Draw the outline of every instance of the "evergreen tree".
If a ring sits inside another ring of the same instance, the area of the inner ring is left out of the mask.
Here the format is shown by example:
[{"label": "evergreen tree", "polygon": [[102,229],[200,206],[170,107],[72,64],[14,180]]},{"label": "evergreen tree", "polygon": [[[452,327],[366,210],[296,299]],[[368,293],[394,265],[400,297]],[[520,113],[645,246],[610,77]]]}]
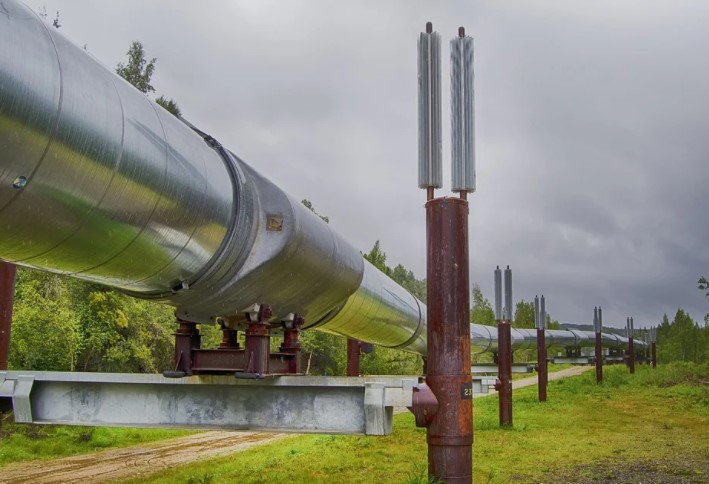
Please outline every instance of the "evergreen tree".
[{"label": "evergreen tree", "polygon": [[178,117],[182,114],[176,102],[172,99],[168,99],[161,95],[160,97],[156,98],[155,102],[169,112]]}]

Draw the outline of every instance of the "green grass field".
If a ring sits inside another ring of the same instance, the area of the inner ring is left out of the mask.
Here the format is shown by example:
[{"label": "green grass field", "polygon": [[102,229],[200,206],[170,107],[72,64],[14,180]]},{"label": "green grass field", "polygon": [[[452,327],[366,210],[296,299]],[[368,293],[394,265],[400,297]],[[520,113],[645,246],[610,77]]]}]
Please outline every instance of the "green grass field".
[{"label": "green grass field", "polygon": [[[671,467],[680,459],[677,475],[701,482],[709,480],[706,465],[709,461],[709,366],[673,364],[652,369],[645,366],[638,367],[636,375],[631,377],[624,366],[606,367],[604,385],[596,385],[592,371],[575,378],[550,382],[548,402],[542,404],[536,401],[536,387],[529,387],[515,392],[514,400],[514,428],[509,430],[498,429],[497,400],[495,396],[475,400],[474,482],[567,482],[602,473],[601,478],[611,478],[614,473],[633,465]],[[396,415],[393,435],[385,437],[307,435],[294,437],[227,457],[169,469],[151,476],[150,483],[270,482],[281,483],[318,482],[427,482],[425,429],[415,428],[411,414]],[[145,476],[131,482],[145,482]]]},{"label": "green grass field", "polygon": [[[547,403],[537,403],[537,390],[534,386],[514,391],[514,428],[505,431],[498,427],[497,398],[493,396],[474,400],[475,441],[474,448],[474,482],[568,482],[606,480],[625,482],[648,469],[660,469],[668,482],[709,482],[709,365],[672,364],[652,369],[639,365],[636,375],[630,376],[624,366],[606,367],[604,385],[596,385],[593,370],[578,377],[550,382]],[[386,437],[299,435],[229,456],[171,468],[150,476],[149,482],[215,483],[220,482],[374,482],[427,483],[425,429],[416,428],[409,413],[395,416],[393,435]],[[112,447],[120,447],[193,433],[185,431],[22,425],[5,423],[0,430],[0,466],[10,462],[81,454]],[[132,482],[145,482],[147,477],[142,476]]]}]

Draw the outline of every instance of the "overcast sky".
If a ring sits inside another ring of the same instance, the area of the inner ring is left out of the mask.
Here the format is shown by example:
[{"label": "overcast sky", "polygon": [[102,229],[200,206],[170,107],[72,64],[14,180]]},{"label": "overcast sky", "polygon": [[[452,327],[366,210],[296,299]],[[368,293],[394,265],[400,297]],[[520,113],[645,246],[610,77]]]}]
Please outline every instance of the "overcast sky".
[{"label": "overcast sky", "polygon": [[478,191],[469,198],[471,277],[491,299],[493,268],[508,264],[513,268],[515,300],[545,293],[549,312],[562,322],[591,323],[594,305],[603,305],[606,325],[623,326],[627,315],[634,315],[636,327],[653,324],[682,306],[698,321],[709,311],[709,302],[696,287],[698,277],[709,273],[709,2],[703,1],[411,1],[210,1],[33,1],[32,8],[45,6],[50,17],[59,10],[61,31],[112,68],[123,59],[131,40],[140,40],[158,65],[152,82],[158,93],[176,99],[186,118],[213,136],[297,198],[308,198],[355,247],[367,252],[378,238],[392,266],[400,263],[425,277],[425,193],[417,188],[416,41],[428,19],[443,37],[444,161],[445,196],[449,186],[448,41],[462,24],[475,39],[477,174]]}]

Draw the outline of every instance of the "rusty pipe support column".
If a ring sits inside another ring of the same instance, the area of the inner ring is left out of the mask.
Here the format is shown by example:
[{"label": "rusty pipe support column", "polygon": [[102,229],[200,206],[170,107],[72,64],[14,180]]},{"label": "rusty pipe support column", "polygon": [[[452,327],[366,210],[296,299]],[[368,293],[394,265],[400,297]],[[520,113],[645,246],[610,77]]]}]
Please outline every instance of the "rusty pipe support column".
[{"label": "rusty pipe support column", "polygon": [[427,241],[427,302],[427,333],[428,341],[426,382],[438,401],[438,410],[427,429],[429,478],[449,483],[472,483],[472,446],[473,438],[472,415],[472,385],[470,351],[468,230],[468,202],[458,198],[437,198],[426,203]]},{"label": "rusty pipe support column", "polygon": [[603,361],[602,338],[602,307],[594,307],[594,320],[595,342],[595,368],[597,385],[603,382]]},{"label": "rusty pipe support column", "polygon": [[251,312],[247,314],[249,320],[245,336],[245,364],[244,373],[251,376],[261,377],[269,372],[270,346],[270,325],[268,322],[272,315],[270,307],[265,305],[260,305],[257,313]]},{"label": "rusty pipe support column", "polygon": [[193,374],[192,368],[193,350],[200,348],[201,339],[196,323],[178,319],[178,328],[175,334],[174,371],[170,372],[164,372],[164,375],[170,377],[189,376]]},{"label": "rusty pipe support column", "polygon": [[537,338],[538,382],[538,398],[540,402],[545,402],[547,399],[548,373],[547,362],[547,355],[545,339],[545,329],[537,329]]},{"label": "rusty pipe support column", "polygon": [[347,341],[347,365],[346,372],[347,376],[359,376],[360,374],[361,347],[361,343],[359,340],[348,338]]},{"label": "rusty pipe support column", "polygon": [[656,368],[657,364],[656,351],[656,343],[654,340],[651,344],[651,353],[652,369]]},{"label": "rusty pipe support column", "polygon": [[601,332],[596,331],[595,334],[595,366],[596,380],[598,384],[602,383],[603,379],[603,360],[602,343],[602,339]]},{"label": "rusty pipe support column", "polygon": [[288,372],[294,374],[298,374],[302,373],[302,368],[301,355],[302,347],[300,341],[300,336],[301,328],[304,323],[304,319],[301,315],[294,314],[292,320],[282,322],[284,330],[283,341],[280,347],[281,352],[294,355],[293,360],[289,362],[288,368]]},{"label": "rusty pipe support column", "polygon": [[512,385],[511,372],[512,360],[511,337],[511,325],[509,321],[505,320],[500,320],[497,325],[498,329],[498,372],[499,386],[498,390],[499,404],[499,422],[501,427],[511,427],[513,422],[512,413]]},{"label": "rusty pipe support column", "polygon": [[16,274],[16,266],[5,262],[0,262],[0,370],[7,370],[8,366],[10,345],[11,330],[15,288]]},{"label": "rusty pipe support column", "polygon": [[635,372],[635,365],[634,344],[634,340],[632,336],[632,334],[628,339],[628,365],[630,373],[630,374],[634,374]]}]

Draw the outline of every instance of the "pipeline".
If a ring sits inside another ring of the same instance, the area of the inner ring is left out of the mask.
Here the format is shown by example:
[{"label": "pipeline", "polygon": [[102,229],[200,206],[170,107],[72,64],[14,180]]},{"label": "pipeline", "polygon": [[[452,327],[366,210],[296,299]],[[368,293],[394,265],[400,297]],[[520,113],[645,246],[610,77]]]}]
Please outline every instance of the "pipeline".
[{"label": "pipeline", "polygon": [[[55,29],[49,28],[33,11],[15,0],[4,0],[0,12],[0,227],[4,228],[0,243],[0,260],[110,286],[131,295],[173,305],[180,320],[203,323],[221,322],[232,328],[243,326],[246,312],[256,303],[269,304],[274,323],[294,313],[304,317],[303,329],[316,329],[367,342],[426,355],[426,306],[363,258],[360,252],[304,206],[210,136],[168,113]],[[593,332],[546,330],[547,347],[582,347],[595,345]],[[474,324],[471,328],[471,354],[497,350],[496,329]],[[535,349],[536,330],[512,329],[512,346],[516,349]],[[616,349],[628,344],[626,338],[603,334],[604,345]]]}]

